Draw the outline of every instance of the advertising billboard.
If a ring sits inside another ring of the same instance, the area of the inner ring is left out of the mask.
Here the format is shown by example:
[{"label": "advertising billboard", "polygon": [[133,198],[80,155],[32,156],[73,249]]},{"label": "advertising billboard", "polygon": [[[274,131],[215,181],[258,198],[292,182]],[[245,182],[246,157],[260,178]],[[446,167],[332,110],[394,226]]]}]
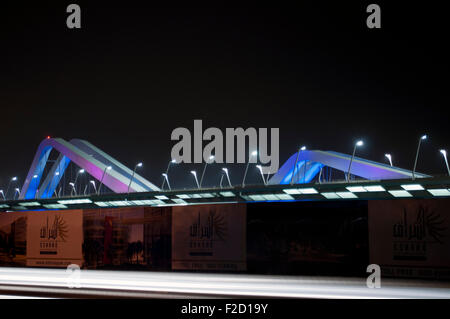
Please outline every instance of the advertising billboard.
[{"label": "advertising billboard", "polygon": [[369,201],[369,226],[370,262],[381,266],[382,274],[395,277],[445,278],[450,278],[450,199],[403,199],[395,200]]},{"label": "advertising billboard", "polygon": [[173,207],[172,214],[172,269],[176,270],[233,271],[241,271],[246,270],[246,204],[223,204],[221,205],[204,205],[182,206]]},{"label": "advertising billboard", "polygon": [[27,266],[50,267],[65,267],[71,264],[77,264],[81,266],[83,261],[82,252],[83,233],[82,224],[83,217],[82,210],[68,210],[64,211],[45,211],[31,212],[27,213],[27,239],[26,252]]}]

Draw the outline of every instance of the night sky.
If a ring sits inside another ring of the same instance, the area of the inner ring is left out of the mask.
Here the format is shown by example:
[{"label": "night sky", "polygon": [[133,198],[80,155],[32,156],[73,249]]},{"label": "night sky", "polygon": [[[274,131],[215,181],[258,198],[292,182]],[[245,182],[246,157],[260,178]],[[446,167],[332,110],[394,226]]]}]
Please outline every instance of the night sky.
[{"label": "night sky", "polygon": [[[174,142],[170,140],[171,131],[179,126],[193,130],[193,119],[203,119],[203,127],[256,127],[280,127],[280,166],[301,144],[316,149],[351,153],[356,139],[362,138],[366,144],[356,155],[385,163],[384,153],[391,153],[396,166],[412,169],[418,138],[425,133],[431,137],[423,145],[417,170],[424,173],[445,174],[444,162],[438,151],[441,147],[450,150],[450,131],[448,127],[449,87],[448,11],[439,2],[413,6],[407,2],[393,6],[392,2],[365,1],[308,2],[297,1],[296,7],[281,3],[279,7],[254,5],[249,7],[186,7],[152,7],[141,2],[60,1],[56,2],[35,1],[31,4],[1,5],[0,30],[0,135],[1,139],[0,188],[5,187],[11,177],[17,175],[23,181],[39,144],[46,136],[85,139],[131,167],[141,160],[146,168],[139,173],[159,186]],[[181,165],[173,169],[172,185],[176,187],[194,186],[188,171],[194,168],[201,172],[202,165]],[[382,28],[377,30],[366,28],[366,6],[373,2],[380,4],[382,12]],[[81,5],[81,29],[68,29],[66,7],[73,2]],[[208,171],[205,184],[217,184],[221,164]],[[236,184],[241,180],[245,164],[234,167],[232,178]],[[248,181],[259,182],[258,173],[252,170]]]}]

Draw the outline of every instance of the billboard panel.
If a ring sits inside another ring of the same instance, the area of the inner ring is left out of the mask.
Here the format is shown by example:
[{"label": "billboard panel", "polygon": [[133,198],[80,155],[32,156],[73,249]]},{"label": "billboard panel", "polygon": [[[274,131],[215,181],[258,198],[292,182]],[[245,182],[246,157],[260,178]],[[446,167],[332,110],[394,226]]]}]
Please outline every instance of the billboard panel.
[{"label": "billboard panel", "polygon": [[172,214],[172,269],[177,270],[202,270],[239,271],[246,270],[246,204],[222,204],[220,205],[204,205],[182,206],[173,207]]},{"label": "billboard panel", "polygon": [[0,266],[18,266],[22,267],[26,265],[26,245],[27,217],[27,213],[17,212],[10,212],[6,213],[0,213]]},{"label": "billboard panel", "polygon": [[450,199],[398,199],[392,200],[369,201],[369,228],[370,262],[381,266],[382,274],[387,276],[402,277],[441,278],[450,278]]},{"label": "billboard panel", "polygon": [[65,211],[40,211],[27,213],[27,243],[26,250],[27,266],[50,267],[66,267],[67,265],[74,264],[82,265],[82,244],[83,240],[82,219],[82,210],[67,210]]}]

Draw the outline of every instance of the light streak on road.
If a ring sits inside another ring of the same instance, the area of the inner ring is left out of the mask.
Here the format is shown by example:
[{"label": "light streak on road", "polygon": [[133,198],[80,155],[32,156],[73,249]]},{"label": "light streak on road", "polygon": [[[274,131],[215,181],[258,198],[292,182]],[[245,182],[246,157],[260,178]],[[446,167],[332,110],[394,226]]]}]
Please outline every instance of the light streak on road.
[{"label": "light streak on road", "polygon": [[[394,280],[382,279],[380,288],[367,288],[365,278],[271,276],[234,274],[209,274],[170,272],[105,271],[95,270],[81,270],[76,280],[64,269],[10,268],[0,268],[0,293],[8,295],[20,295],[20,291],[31,293],[38,297],[40,293],[47,296],[61,296],[70,295],[70,297],[87,296],[94,298],[101,297],[152,297],[163,298],[200,296],[241,298],[258,297],[287,298],[433,298],[450,298],[450,282],[442,283],[431,281]],[[69,283],[75,284],[81,288],[68,288]]]}]

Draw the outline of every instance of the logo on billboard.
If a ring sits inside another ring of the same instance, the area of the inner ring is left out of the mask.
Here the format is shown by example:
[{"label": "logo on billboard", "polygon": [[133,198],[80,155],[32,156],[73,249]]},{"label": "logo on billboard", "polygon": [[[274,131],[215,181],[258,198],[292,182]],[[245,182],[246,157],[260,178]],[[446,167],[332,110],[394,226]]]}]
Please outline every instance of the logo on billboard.
[{"label": "logo on billboard", "polygon": [[393,247],[394,259],[399,260],[426,260],[428,246],[431,244],[443,244],[444,231],[447,229],[444,225],[446,220],[441,215],[429,210],[423,206],[419,206],[417,212],[408,212],[404,207],[402,219],[393,225],[392,233],[393,235]]},{"label": "logo on billboard", "polygon": [[190,225],[189,231],[190,239],[189,247],[191,248],[190,255],[193,256],[212,256],[214,247],[214,241],[226,241],[227,231],[227,227],[224,216],[220,213],[212,211],[209,211],[206,218],[202,219],[199,211],[198,216],[196,221]]},{"label": "logo on billboard", "polygon": [[66,242],[68,238],[68,226],[62,216],[56,215],[53,218],[53,222],[47,215],[46,222],[40,229],[40,254],[51,255],[57,255],[58,242]]}]

